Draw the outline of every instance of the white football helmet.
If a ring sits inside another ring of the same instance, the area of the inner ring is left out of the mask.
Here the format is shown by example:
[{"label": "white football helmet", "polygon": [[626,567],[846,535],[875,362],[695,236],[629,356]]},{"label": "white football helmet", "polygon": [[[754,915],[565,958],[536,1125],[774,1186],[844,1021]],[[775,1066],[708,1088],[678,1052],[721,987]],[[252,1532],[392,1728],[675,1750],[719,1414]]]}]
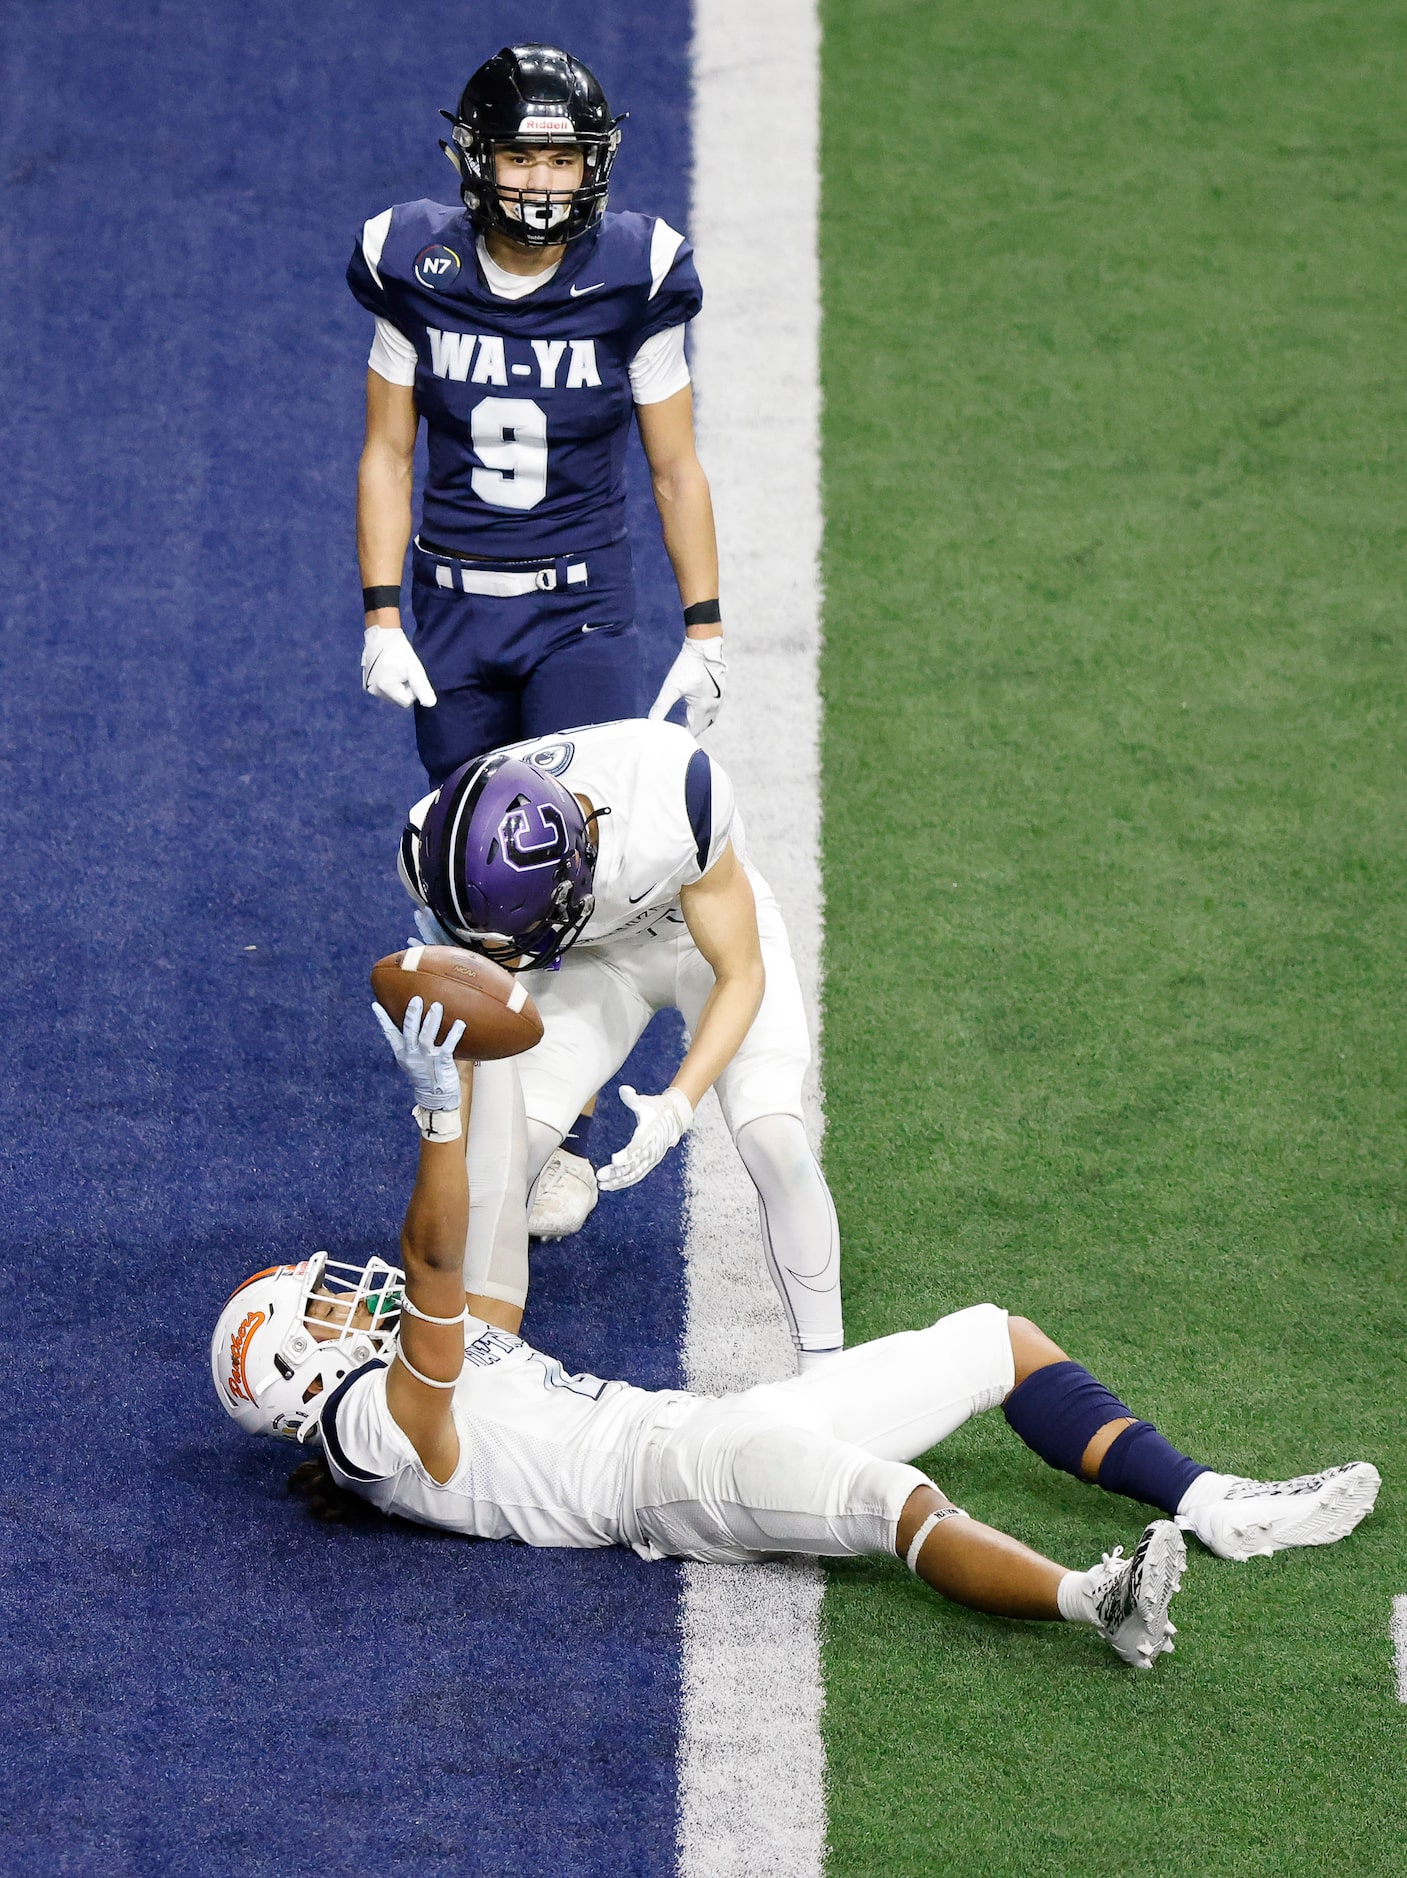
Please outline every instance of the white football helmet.
[{"label": "white football helmet", "polygon": [[238,1287],[223,1308],[211,1342],[211,1368],[216,1390],[225,1409],[246,1431],[305,1442],[315,1435],[319,1415],[333,1389],[352,1371],[377,1356],[389,1361],[395,1351],[405,1274],[378,1258],[361,1267],[331,1261],[324,1251],[309,1260],[260,1271]]}]

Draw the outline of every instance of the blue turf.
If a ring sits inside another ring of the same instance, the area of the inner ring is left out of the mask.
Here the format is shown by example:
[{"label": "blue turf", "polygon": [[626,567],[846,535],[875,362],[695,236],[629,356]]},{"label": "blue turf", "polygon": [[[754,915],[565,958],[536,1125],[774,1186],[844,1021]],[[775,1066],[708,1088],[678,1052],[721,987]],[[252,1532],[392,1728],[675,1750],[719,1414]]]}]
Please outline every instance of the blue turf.
[{"label": "blue turf", "polygon": [[[615,201],[684,221],[687,199],[687,9],[681,0],[596,5],[99,5],[33,0],[1,10],[0,307],[4,681],[0,686],[0,858],[10,966],[3,977],[7,1456],[4,1669],[7,1728],[0,1869],[7,1873],[327,1873],[658,1874],[672,1869],[678,1686],[676,1571],[618,1554],[558,1555],[467,1543],[399,1527],[326,1532],[281,1494],[289,1451],[240,1437],[210,1394],[205,1350],[218,1303],[247,1270],[328,1245],[347,1255],[391,1246],[414,1157],[405,1096],[367,1014],[366,968],[410,930],[391,864],[403,810],[420,788],[409,719],[358,693],[359,610],[350,515],[368,323],[341,283],[356,227],[392,201],[451,189],[435,118],[475,63],[513,35],[567,39],[631,113]],[[678,1165],[602,1206],[589,1233],[539,1258],[529,1332],[572,1364],[676,1383],[682,1307]],[[671,658],[677,607],[637,475],[634,510],[650,544],[636,561],[655,676]],[[662,1027],[633,1067],[646,1087],[665,1081],[678,1027]],[[593,1146],[607,1154],[625,1133],[611,1097]]]}]

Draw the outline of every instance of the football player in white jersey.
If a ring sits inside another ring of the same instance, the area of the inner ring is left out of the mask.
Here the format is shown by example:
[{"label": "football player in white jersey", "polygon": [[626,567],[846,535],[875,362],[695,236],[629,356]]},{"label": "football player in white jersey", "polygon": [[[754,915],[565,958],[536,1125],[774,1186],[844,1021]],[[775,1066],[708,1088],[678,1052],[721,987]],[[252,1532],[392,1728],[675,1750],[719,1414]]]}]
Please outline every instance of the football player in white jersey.
[{"label": "football player in white jersey", "polygon": [[[413,1088],[423,1144],[402,1236],[403,1271],[375,1259],[366,1268],[334,1267],[324,1255],[251,1277],[227,1301],[212,1338],[212,1376],[224,1407],[248,1431],[321,1444],[321,1457],[294,1479],[325,1515],[346,1495],[426,1525],[547,1547],[629,1546],[641,1557],[743,1562],[777,1554],[895,1554],[933,1588],[972,1608],[1012,1616],[1093,1625],[1125,1662],[1144,1670],[1173,1647],[1168,1608],[1184,1570],[1184,1528],[1225,1559],[1339,1540],[1371,1510],[1379,1477],[1361,1462],[1291,1482],[1265,1483],[1215,1473],[1179,1453],[1029,1322],[986,1303],[847,1352],[814,1373],[717,1399],[570,1374],[512,1334],[470,1314],[463,1265],[469,1209],[461,1117],[474,1129],[473,1081],[452,1059],[458,1025],[437,1043],[442,1012],[415,999],[400,1031],[377,1013]],[[1087,1571],[1070,1571],[967,1515],[909,1463],[974,1414],[999,1405],[1027,1446],[1079,1477],[1164,1508],[1125,1560],[1118,1547]]]},{"label": "football player in white jersey", "polygon": [[[587,1102],[623,1064],[655,1011],[678,1007],[689,1026],[690,1045],[667,1090],[621,1094],[639,1119],[633,1138],[598,1175],[604,1189],[640,1181],[682,1137],[711,1086],[759,1196],[763,1244],[803,1371],[843,1347],[838,1229],[831,1195],[806,1134],[802,1097],[810,1047],[803,1001],[780,910],[766,882],[749,863],[729,778],[684,729],[635,718],[520,743],[462,766],[412,810],[401,848],[401,875],[419,906],[421,934],[435,943],[458,943],[520,969],[545,1025],[541,1044],[518,1060],[527,1122],[527,1179],[534,1183]],[[516,1272],[496,1268],[493,1296],[524,1298],[528,1289],[525,1258]]]}]

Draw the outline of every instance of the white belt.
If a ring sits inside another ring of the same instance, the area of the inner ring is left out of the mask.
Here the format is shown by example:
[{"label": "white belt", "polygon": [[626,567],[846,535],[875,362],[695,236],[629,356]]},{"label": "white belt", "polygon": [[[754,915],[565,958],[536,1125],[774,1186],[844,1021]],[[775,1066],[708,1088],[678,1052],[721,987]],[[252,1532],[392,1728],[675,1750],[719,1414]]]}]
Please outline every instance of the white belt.
[{"label": "white belt", "polygon": [[[453,590],[457,587],[466,594],[494,597],[521,597],[535,592],[555,590],[558,586],[557,569],[552,566],[518,572],[506,570],[478,570],[462,563],[452,566],[444,562],[437,562],[435,570],[436,583],[440,588]],[[569,585],[587,585],[587,566],[583,562],[566,565],[566,580]]]}]

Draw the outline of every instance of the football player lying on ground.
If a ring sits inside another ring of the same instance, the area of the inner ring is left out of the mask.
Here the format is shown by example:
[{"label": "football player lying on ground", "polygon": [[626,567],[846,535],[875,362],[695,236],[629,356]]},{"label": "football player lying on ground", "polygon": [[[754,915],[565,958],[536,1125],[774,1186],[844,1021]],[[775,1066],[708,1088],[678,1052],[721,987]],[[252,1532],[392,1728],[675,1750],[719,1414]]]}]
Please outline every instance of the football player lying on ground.
[{"label": "football player lying on ground", "polygon": [[[780,910],[765,880],[748,863],[729,778],[682,728],[637,718],[517,744],[461,767],[412,810],[401,848],[401,876],[421,909],[416,921],[427,941],[462,945],[520,971],[545,1026],[541,1043],[517,1059],[526,1114],[527,1168],[537,1223],[552,1156],[592,1096],[619,1070],[657,1009],[678,1008],[690,1029],[690,1045],[668,1088],[657,1094],[621,1092],[639,1119],[632,1139],[599,1174],[602,1188],[621,1188],[643,1179],[681,1139],[707,1089],[715,1086],[726,1122],[759,1196],[764,1256],[785,1309],[802,1371],[838,1352],[843,1342],[837,1221],[829,1189],[806,1136],[802,1092],[811,1049],[804,1005]],[[543,1236],[577,1229],[597,1197],[590,1161],[573,1158],[568,1175],[585,1197],[572,1219]],[[514,1269],[494,1264],[490,1296],[527,1298],[526,1260]]]},{"label": "football player lying on ground", "polygon": [[[1379,1475],[1361,1462],[1289,1482],[1262,1483],[1211,1471],[1177,1451],[1030,1322],[986,1303],[847,1351],[812,1373],[718,1399],[565,1373],[555,1360],[468,1314],[462,1266],[470,1201],[459,1128],[473,1091],[451,1057],[462,1025],[436,1043],[442,1012],[412,999],[401,1032],[377,1012],[413,1088],[423,1143],[402,1235],[403,1272],[376,1260],[363,1269],[329,1266],[325,1256],[251,1277],[227,1302],[211,1341],[214,1381],[226,1410],[249,1431],[321,1442],[321,1456],[297,1469],[292,1481],[322,1516],[338,1517],[346,1495],[426,1525],[539,1546],[629,1546],[642,1557],[744,1562],[775,1554],[896,1554],[929,1585],[959,1603],[1005,1616],[1092,1624],[1124,1661],[1144,1670],[1173,1645],[1168,1609],[1184,1568],[1183,1527],[1230,1560],[1343,1538],[1373,1507]],[[1117,1548],[1087,1571],[1070,1571],[967,1515],[909,1463],[978,1412],[1000,1405],[1018,1436],[1048,1463],[1169,1514],[1146,1527],[1129,1560]]]}]

